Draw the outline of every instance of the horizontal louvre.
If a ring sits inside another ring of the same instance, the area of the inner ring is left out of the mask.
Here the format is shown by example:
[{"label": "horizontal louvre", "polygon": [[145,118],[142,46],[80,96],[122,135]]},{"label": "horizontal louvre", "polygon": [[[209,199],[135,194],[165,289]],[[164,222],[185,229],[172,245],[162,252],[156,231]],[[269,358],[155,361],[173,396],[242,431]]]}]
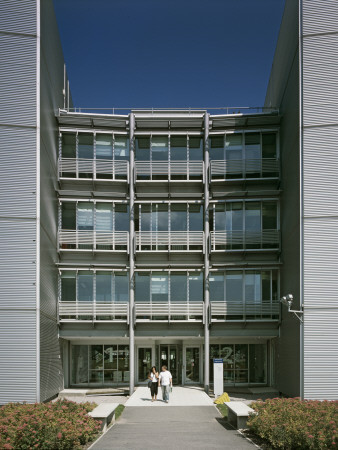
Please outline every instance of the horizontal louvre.
[{"label": "horizontal louvre", "polygon": [[59,312],[60,320],[63,322],[78,320],[89,320],[87,319],[95,320],[118,321],[126,322],[129,321],[129,302],[114,303],[84,302],[59,302]]},{"label": "horizontal louvre", "polygon": [[204,161],[174,161],[168,162],[164,161],[158,162],[155,161],[151,162],[147,162],[137,161],[135,164],[135,169],[136,179],[147,176],[153,179],[153,176],[161,176],[165,177],[170,180],[173,176],[185,176],[188,180],[198,176],[202,180],[204,168]]},{"label": "horizontal louvre", "polygon": [[211,315],[212,321],[225,320],[229,321],[234,320],[234,321],[239,320],[279,320],[280,308],[279,303],[261,302],[251,302],[247,301],[243,303],[240,301],[234,302],[228,301],[224,302],[210,301],[211,311]]},{"label": "horizontal louvre", "polygon": [[142,231],[135,233],[136,237],[136,251],[144,251],[153,250],[157,251],[164,250],[179,251],[183,250],[188,251],[204,251],[204,231],[174,231],[170,232],[164,231]]},{"label": "horizontal louvre", "polygon": [[86,247],[90,247],[95,250],[118,251],[129,251],[129,233],[126,231],[104,231],[70,230],[61,230],[58,235],[59,237],[59,248],[62,250],[72,250],[86,249]]},{"label": "horizontal louvre", "polygon": [[153,320],[161,321],[162,320],[168,321],[172,320],[181,321],[204,321],[204,302],[193,302],[189,303],[185,302],[155,302],[147,303],[135,302],[135,316],[137,322],[141,322]]},{"label": "horizontal louvre", "polygon": [[279,178],[279,161],[275,159],[240,159],[238,160],[224,160],[222,161],[214,160],[210,162],[211,177],[220,176],[226,177],[227,175],[239,178],[244,178],[248,177],[255,178],[265,178],[263,177],[275,178]]},{"label": "horizontal louvre", "polygon": [[0,2],[0,31],[7,32],[29,34],[35,35],[37,30],[37,22],[36,18],[37,12],[37,0],[8,0]]},{"label": "horizontal louvre", "polygon": [[309,34],[338,32],[338,4],[336,0],[303,0],[303,32],[305,35]]},{"label": "horizontal louvre", "polygon": [[217,248],[220,247],[227,247],[227,250],[237,250],[244,249],[248,250],[263,249],[278,249],[280,242],[280,232],[277,230],[265,230],[263,231],[252,232],[246,231],[216,231],[210,233],[211,243],[211,251],[224,250],[223,248]]}]

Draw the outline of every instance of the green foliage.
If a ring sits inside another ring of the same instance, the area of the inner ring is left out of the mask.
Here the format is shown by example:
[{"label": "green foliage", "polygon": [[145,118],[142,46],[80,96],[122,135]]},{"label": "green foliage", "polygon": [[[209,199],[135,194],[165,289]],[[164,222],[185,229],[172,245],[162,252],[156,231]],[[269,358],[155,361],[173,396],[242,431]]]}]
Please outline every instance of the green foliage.
[{"label": "green foliage", "polygon": [[259,401],[252,404],[251,407],[258,413],[249,416],[248,426],[252,432],[269,442],[273,448],[293,450],[299,449],[304,450],[310,449],[314,450],[331,449],[336,449],[338,445],[337,433],[338,427],[338,401],[302,401],[297,398],[292,399],[280,398],[274,398],[265,402]]},{"label": "green foliage", "polygon": [[82,445],[93,440],[98,434],[100,430],[100,424],[86,414],[93,409],[96,405],[92,403],[87,403],[79,404],[69,401],[63,400],[52,403],[20,404],[14,403],[10,403],[0,408],[0,448],[6,450],[26,450],[30,449],[47,450],[71,450],[80,449]]},{"label": "green foliage", "polygon": [[115,410],[115,420],[119,420],[118,419],[121,415],[123,411],[125,408],[125,406],[121,404],[119,404],[117,408]]},{"label": "green foliage", "polygon": [[223,417],[227,417],[228,415],[228,407],[226,405],[222,404],[217,404],[217,407],[220,412],[223,416]]}]

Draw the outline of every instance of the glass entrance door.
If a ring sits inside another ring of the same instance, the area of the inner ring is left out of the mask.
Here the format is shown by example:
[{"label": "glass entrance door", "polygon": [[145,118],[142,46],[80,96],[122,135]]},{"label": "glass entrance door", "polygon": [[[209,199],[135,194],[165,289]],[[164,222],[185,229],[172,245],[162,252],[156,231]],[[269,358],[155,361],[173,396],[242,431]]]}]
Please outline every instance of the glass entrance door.
[{"label": "glass entrance door", "polygon": [[152,364],[152,348],[150,347],[146,347],[144,348],[142,347],[138,348],[138,382],[142,383],[148,381],[148,375],[150,371]]},{"label": "glass entrance door", "polygon": [[185,352],[185,384],[192,384],[200,383],[200,347],[186,347]]},{"label": "glass entrance door", "polygon": [[179,382],[178,377],[178,352],[177,345],[160,345],[160,359],[159,357],[160,364],[159,371],[163,365],[167,366],[167,369],[171,372],[173,379],[173,383],[176,384]]}]

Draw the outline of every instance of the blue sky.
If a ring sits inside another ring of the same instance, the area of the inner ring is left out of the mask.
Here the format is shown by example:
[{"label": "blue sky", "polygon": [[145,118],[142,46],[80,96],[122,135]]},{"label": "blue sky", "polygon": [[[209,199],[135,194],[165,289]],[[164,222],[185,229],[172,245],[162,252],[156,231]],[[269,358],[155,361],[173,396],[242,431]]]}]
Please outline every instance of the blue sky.
[{"label": "blue sky", "polygon": [[54,0],[55,7],[74,104],[80,107],[204,107],[227,106],[259,106],[263,105],[285,0]]}]

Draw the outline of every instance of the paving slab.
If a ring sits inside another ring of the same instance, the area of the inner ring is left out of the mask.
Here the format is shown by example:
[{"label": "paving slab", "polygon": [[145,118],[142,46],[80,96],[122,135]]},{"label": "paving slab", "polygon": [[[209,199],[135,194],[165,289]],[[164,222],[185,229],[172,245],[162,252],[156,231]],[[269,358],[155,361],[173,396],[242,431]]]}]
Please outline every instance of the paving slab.
[{"label": "paving slab", "polygon": [[137,388],[131,397],[127,401],[125,404],[126,407],[164,407],[168,408],[168,406],[209,406],[213,405],[213,400],[199,387],[188,387],[174,386],[169,398],[169,402],[167,405],[162,399],[161,389],[159,387],[158,398],[157,402],[152,402],[151,399],[150,388],[141,386]]},{"label": "paving slab", "polygon": [[158,408],[140,407],[131,407],[126,408],[118,421],[95,443],[91,446],[89,450],[108,450],[112,449],[145,450],[158,446],[162,450],[218,449],[227,450],[251,450],[257,448],[223,419],[215,406],[187,406]]}]

